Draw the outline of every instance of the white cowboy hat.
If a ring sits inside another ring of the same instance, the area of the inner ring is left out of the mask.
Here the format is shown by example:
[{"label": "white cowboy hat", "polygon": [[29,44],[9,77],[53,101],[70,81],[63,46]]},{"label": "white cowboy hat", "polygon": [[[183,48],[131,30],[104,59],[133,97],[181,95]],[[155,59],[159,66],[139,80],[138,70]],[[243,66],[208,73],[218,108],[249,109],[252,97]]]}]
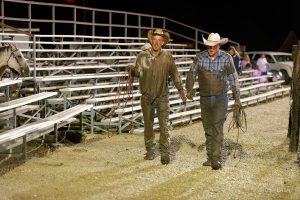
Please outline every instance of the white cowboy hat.
[{"label": "white cowboy hat", "polygon": [[163,37],[164,39],[164,44],[161,46],[163,47],[168,43],[170,39],[170,35],[169,33],[164,31],[161,29],[155,29],[157,30],[152,31],[154,30],[149,30],[147,36],[148,40],[152,45],[152,37],[155,35],[159,35]]},{"label": "white cowboy hat", "polygon": [[218,44],[222,45],[227,43],[228,42],[228,38],[223,38],[221,39],[219,34],[217,33],[210,33],[207,39],[207,41],[203,36],[202,34],[202,40],[203,38],[204,45],[210,46],[214,46]]}]

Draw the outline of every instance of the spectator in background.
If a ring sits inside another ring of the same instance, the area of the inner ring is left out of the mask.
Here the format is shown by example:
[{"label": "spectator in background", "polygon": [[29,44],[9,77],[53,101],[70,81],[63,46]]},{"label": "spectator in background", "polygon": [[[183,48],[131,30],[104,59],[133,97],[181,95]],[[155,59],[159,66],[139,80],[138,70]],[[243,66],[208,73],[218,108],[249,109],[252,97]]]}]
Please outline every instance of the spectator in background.
[{"label": "spectator in background", "polygon": [[249,55],[245,53],[244,53],[243,57],[241,61],[241,63],[242,71],[251,70],[252,68]]},{"label": "spectator in background", "polygon": [[265,54],[261,54],[260,58],[257,60],[256,64],[261,72],[261,75],[267,75],[267,72],[270,71],[270,67],[271,69],[270,65],[267,60],[265,56]]},{"label": "spectator in background", "polygon": [[242,71],[241,64],[241,58],[239,54],[235,48],[234,46],[230,46],[228,49],[228,53],[232,56],[234,63],[235,68],[238,75],[241,75]]},{"label": "spectator in background", "polygon": [[[254,77],[258,77],[262,75],[262,73],[258,66],[254,64],[252,67],[253,69],[252,76]],[[261,83],[268,82],[268,81],[267,77],[262,77],[264,78],[260,78],[258,81]]]}]

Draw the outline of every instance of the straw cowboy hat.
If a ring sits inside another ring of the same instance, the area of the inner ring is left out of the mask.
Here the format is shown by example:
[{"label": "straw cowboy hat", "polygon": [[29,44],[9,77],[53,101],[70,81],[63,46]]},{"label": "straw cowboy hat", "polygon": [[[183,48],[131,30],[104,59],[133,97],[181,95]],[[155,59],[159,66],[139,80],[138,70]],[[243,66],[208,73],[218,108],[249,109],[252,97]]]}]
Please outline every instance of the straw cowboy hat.
[{"label": "straw cowboy hat", "polygon": [[159,35],[163,37],[164,39],[164,44],[161,46],[163,47],[168,43],[170,39],[170,35],[169,33],[164,31],[161,29],[156,29],[153,31],[154,30],[149,30],[147,36],[148,40],[152,45],[152,37],[155,35]]},{"label": "straw cowboy hat", "polygon": [[202,34],[202,38],[205,45],[210,46],[214,46],[219,44],[222,45],[227,43],[228,42],[228,38],[224,38],[220,39],[220,35],[217,33],[210,33],[207,39],[204,38]]}]

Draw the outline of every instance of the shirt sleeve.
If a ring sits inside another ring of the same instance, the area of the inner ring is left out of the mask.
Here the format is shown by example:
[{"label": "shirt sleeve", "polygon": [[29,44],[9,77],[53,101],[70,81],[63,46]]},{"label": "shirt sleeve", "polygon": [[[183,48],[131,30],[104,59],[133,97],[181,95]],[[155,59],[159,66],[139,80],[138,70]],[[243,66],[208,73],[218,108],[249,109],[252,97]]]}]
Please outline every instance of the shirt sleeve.
[{"label": "shirt sleeve", "polygon": [[232,91],[233,97],[235,100],[239,100],[240,98],[240,87],[238,79],[238,76],[234,66],[234,63],[232,58],[230,58],[227,62],[226,64],[227,68],[227,77],[229,84],[230,88]]},{"label": "shirt sleeve", "polygon": [[194,84],[197,77],[197,66],[199,62],[199,58],[200,57],[196,56],[193,63],[192,63],[189,71],[187,75],[186,84],[186,88],[187,92],[189,92],[193,90]]}]

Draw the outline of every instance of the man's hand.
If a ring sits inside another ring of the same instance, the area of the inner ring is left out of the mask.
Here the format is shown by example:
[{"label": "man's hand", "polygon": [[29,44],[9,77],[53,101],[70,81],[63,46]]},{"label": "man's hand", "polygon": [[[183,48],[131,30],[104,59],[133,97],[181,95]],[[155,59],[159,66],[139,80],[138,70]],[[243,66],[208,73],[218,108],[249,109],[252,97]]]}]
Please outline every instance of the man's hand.
[{"label": "man's hand", "polygon": [[183,103],[185,103],[187,99],[186,95],[185,90],[183,90],[179,92],[181,98]]},{"label": "man's hand", "polygon": [[186,92],[188,93],[186,95],[187,99],[193,100],[193,91],[188,91],[190,92]]},{"label": "man's hand", "polygon": [[133,72],[134,66],[133,64],[129,64],[126,68],[126,71],[129,73],[131,73],[132,70]]},{"label": "man's hand", "polygon": [[129,64],[126,68],[126,70],[129,76],[134,76],[134,70],[135,66],[133,64]]}]

